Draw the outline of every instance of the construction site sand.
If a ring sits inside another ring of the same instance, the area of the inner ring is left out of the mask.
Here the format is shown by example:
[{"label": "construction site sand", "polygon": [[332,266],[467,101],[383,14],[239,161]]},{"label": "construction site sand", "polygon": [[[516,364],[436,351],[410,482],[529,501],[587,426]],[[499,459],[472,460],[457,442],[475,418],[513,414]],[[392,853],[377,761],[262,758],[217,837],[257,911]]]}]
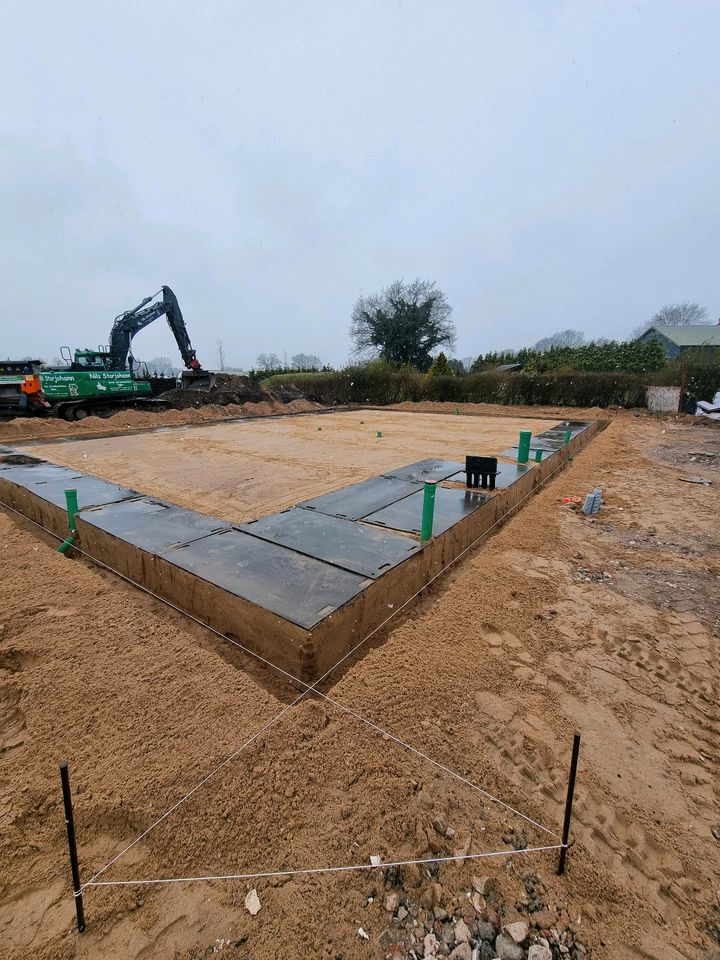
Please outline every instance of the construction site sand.
[{"label": "construction site sand", "polygon": [[[694,455],[705,450],[707,463],[720,463],[720,446],[711,431],[647,420],[617,419],[515,517],[443,579],[331,691],[336,697],[526,812],[556,826],[560,821],[572,732],[579,728],[583,741],[568,874],[557,878],[552,856],[441,867],[442,904],[465,904],[473,873],[491,875],[510,906],[523,898],[522,873],[536,871],[548,885],[547,901],[564,906],[595,960],[706,960],[713,955],[720,905],[718,843],[710,831],[718,822],[717,578],[720,571],[720,474]],[[276,960],[277,956],[384,958],[379,938],[387,924],[382,877],[356,874],[138,888],[89,889],[86,896],[89,930],[80,938],[75,931],[57,762],[71,760],[82,875],[88,878],[288,702],[288,691],[259,683],[241,654],[106,573],[62,555],[27,522],[1,513],[3,605],[0,639],[0,818],[0,926],[3,955],[13,960],[199,958],[218,951],[231,960]],[[367,861],[368,856],[429,857],[437,817],[456,828],[457,846],[496,850],[509,823],[522,828],[529,843],[539,835],[490,804],[327,704],[303,701],[107,872],[107,878],[175,876]],[[605,503],[597,521],[585,521],[561,501],[601,485]],[[417,902],[433,882],[424,871],[404,870],[400,893]],[[692,454],[692,471],[714,481],[710,488],[680,482]],[[242,905],[249,886],[256,886],[262,906],[255,918]]]},{"label": "construction site sand", "polygon": [[518,441],[519,429],[538,433],[558,421],[494,417],[488,418],[399,413],[393,411],[367,410],[316,416],[260,419],[161,432],[37,445],[20,449],[231,522],[243,522],[283,509],[305,500],[424,458],[432,457],[463,462],[466,454],[495,455]]},{"label": "construction site sand", "polygon": [[41,438],[47,439],[77,435],[84,436],[114,432],[133,431],[160,427],[202,423],[242,417],[261,417],[301,413],[319,409],[319,405],[307,400],[299,399],[284,403],[277,401],[264,401],[253,403],[216,405],[211,404],[195,408],[173,409],[155,412],[136,410],[122,410],[108,417],[89,416],[80,421],[73,422],[51,417],[16,418],[0,423],[0,442],[12,443]]}]

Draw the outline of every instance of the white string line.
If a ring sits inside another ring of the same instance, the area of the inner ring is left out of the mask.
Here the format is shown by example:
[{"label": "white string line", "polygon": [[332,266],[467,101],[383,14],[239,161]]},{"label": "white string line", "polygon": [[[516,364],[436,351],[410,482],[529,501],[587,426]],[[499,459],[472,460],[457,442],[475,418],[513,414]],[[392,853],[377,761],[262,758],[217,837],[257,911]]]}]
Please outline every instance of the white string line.
[{"label": "white string line", "polygon": [[304,693],[291,703],[285,706],[283,710],[259,729],[228,757],[209,773],[186,794],[152,823],[148,828],[125,847],[103,867],[93,875],[90,880],[81,885],[81,890],[90,885],[131,849],[142,840],[154,829],[203,786],[217,773],[227,765],[256,740],[296,705],[305,694]]},{"label": "white string line", "polygon": [[[209,773],[184,796],[177,801],[81,886],[80,891],[91,885],[97,885],[96,880],[211,779],[303,699],[310,691],[314,692],[343,711],[371,727],[474,790],[552,836],[553,832],[444,765],[339,702],[314,688],[330,674],[337,664],[331,668],[311,685],[304,682],[260,655],[178,607],[101,561],[96,559],[78,547],[73,547],[76,551],[146,593],[161,601],[273,669],[278,671],[292,681],[300,684],[305,688],[301,694],[255,733]],[[25,518],[59,540],[63,539],[31,518]],[[25,517],[20,512],[4,504],[18,516]]]},{"label": "white string line", "polygon": [[[303,699],[309,692],[313,691],[343,711],[365,723],[430,763],[546,833],[552,836],[553,832],[503,801],[495,797],[454,771],[418,750],[329,696],[314,688],[339,665],[339,661],[311,685],[307,684],[236,641],[161,597],[78,548],[74,547],[81,554],[146,593],[154,597],[195,622],[238,647],[243,651],[305,687],[302,693],[209,773],[184,796],[175,803],[88,880],[81,885],[80,891],[91,885],[98,885],[97,878],[103,874],[204,785]],[[63,539],[32,519],[31,522],[59,540]],[[358,644],[343,659],[352,654],[370,635]],[[4,504],[18,516],[25,517],[20,512]],[[491,527],[484,535],[490,532]]]},{"label": "white string line", "polygon": [[[433,760],[403,741],[318,691],[315,687],[329,676],[336,668],[350,657],[369,639],[479,542],[490,534],[494,528],[502,523],[565,465],[564,461],[533,489],[516,503],[514,507],[482,533],[425,584],[394,611],[310,686],[256,653],[155,593],[74,545],[73,549],[90,560],[219,636],[237,646],[245,652],[291,679],[307,687],[293,702],[289,704],[272,720],[267,723],[162,815],[89,880],[82,887],[89,885],[142,839],[256,739],[303,699],[309,692],[315,692],[342,709],[366,723],[473,788],[550,835],[552,831],[523,814],[448,768]],[[62,541],[61,537],[4,502],[6,507],[19,516],[26,519],[56,539]]]},{"label": "white string line", "polygon": [[[551,830],[489,793],[467,779],[361,715],[315,688],[405,607],[409,604],[483,538],[487,536],[536,491],[532,490],[515,505],[512,510],[496,521],[417,591],[405,601],[312,684],[308,684],[239,642],[206,623],[101,561],[97,560],[77,546],[72,546],[77,552],[103,567],[142,591],[148,594],[222,638],[295,683],[305,687],[304,691],[291,706],[295,705],[309,693],[314,692],[330,703],[393,740],[400,745],[483,795],[548,834],[553,835]],[[562,467],[558,466],[542,483],[546,483]],[[275,719],[280,719],[283,712]],[[222,769],[224,763],[217,768]]]},{"label": "white string line", "polygon": [[497,851],[423,859],[401,860],[375,864],[369,863],[324,867],[293,869],[281,871],[268,871],[230,875],[191,876],[166,878],[131,879],[112,881],[87,882],[74,896],[79,896],[84,888],[90,886],[101,887],[143,885],[154,885],[206,881],[250,880],[307,875],[388,869],[412,865],[420,866],[429,864],[465,861],[542,852],[562,849],[569,845],[561,844]]},{"label": "white string line", "polygon": [[[133,847],[222,769],[294,707],[304,698],[308,691],[304,690],[295,700],[288,704],[272,719],[265,724],[219,764],[187,793],[159,817],[144,831],[114,857],[88,881],[83,884],[81,889],[90,884]],[[124,580],[182,613],[183,611],[161,597],[157,597],[147,588],[137,583],[76,547],[77,551]],[[34,524],[54,538],[63,541],[61,537],[38,522],[26,516],[3,501],[0,501],[5,508]],[[204,624],[192,615],[186,614],[189,618],[229,641],[234,642],[209,626]]]}]

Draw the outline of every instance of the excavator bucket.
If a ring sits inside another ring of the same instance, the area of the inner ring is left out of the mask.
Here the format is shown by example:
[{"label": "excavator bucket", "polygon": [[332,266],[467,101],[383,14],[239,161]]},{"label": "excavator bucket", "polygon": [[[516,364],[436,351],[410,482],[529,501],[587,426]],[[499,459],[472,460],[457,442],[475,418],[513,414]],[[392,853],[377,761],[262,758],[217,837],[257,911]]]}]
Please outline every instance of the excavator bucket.
[{"label": "excavator bucket", "polygon": [[187,390],[194,390],[204,392],[210,392],[215,385],[216,378],[214,373],[201,369],[199,370],[186,370],[182,371],[182,389]]}]

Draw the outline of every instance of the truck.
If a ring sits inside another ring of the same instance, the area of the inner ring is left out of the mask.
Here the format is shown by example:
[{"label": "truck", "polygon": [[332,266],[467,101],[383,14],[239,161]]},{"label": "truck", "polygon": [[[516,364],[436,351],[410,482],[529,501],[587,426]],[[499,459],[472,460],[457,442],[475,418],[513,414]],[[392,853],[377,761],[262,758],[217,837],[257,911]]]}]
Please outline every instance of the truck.
[{"label": "truck", "polygon": [[7,416],[30,416],[47,412],[51,406],[43,396],[40,378],[42,361],[33,359],[11,360],[0,361],[0,414]]}]

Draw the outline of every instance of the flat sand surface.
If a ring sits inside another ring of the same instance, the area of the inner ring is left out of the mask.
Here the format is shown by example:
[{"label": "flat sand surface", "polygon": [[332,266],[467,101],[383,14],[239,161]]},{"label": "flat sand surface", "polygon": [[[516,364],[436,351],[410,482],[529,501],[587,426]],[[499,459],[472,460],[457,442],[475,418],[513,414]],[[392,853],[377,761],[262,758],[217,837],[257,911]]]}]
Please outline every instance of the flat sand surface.
[{"label": "flat sand surface", "polygon": [[20,448],[45,458],[231,522],[244,522],[291,506],[299,502],[424,458],[464,461],[466,454],[495,455],[517,442],[520,429],[540,433],[559,420],[459,416],[452,414],[423,414],[368,410],[322,415],[257,419],[99,439],[72,440]]},{"label": "flat sand surface", "polygon": [[[523,877],[539,876],[550,922],[572,929],[598,960],[711,960],[720,938],[719,748],[718,639],[720,552],[720,432],[667,419],[618,417],[504,526],[470,553],[373,641],[372,649],[326,689],[333,697],[548,827],[560,831],[572,734],[581,731],[582,745],[567,874],[557,877],[555,853],[442,864],[435,876],[417,867],[394,874],[346,873],[134,887],[94,887],[86,890],[87,931],[79,938],[75,928],[57,762],[70,760],[82,879],[88,880],[227,758],[236,755],[109,868],[100,879],[164,878],[365,863],[372,854],[388,860],[504,849],[512,827],[531,845],[548,842],[545,834],[327,702],[305,699],[281,714],[298,694],[268,682],[239,651],[103,570],[56,551],[57,544],[25,521],[0,509],[3,595],[0,644],[0,955],[11,960],[197,960],[219,953],[228,960],[275,960],[279,957],[370,960],[412,956],[387,947],[399,929],[384,908],[385,894],[395,891],[415,912],[418,922],[433,924],[432,903],[472,919],[472,877],[489,877],[497,892],[482,911],[505,922],[529,908]],[[588,522],[561,501],[601,486],[604,503],[597,518]],[[262,910],[253,918],[243,906],[249,887],[256,887]],[[678,480],[694,474],[713,481],[709,487]],[[455,830],[452,840],[439,835],[439,822]],[[238,753],[246,740],[271,721],[266,731]]]}]

